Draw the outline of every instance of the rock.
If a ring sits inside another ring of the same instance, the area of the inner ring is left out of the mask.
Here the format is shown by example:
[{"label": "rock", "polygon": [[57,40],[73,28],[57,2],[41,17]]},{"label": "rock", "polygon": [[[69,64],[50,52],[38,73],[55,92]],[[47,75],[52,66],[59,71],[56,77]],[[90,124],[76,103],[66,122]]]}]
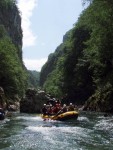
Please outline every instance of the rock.
[{"label": "rock", "polygon": [[9,105],[8,110],[11,111],[16,111],[17,109],[15,105]]},{"label": "rock", "polygon": [[18,111],[20,108],[20,104],[17,100],[17,102],[15,102],[9,105],[8,107],[8,111]]},{"label": "rock", "polygon": [[20,112],[29,113],[39,113],[41,112],[41,108],[42,108],[44,103],[46,103],[49,99],[46,93],[44,93],[46,92],[41,90],[39,91],[34,90],[36,89],[30,88],[26,90],[26,94],[24,98],[21,99],[20,104]]},{"label": "rock", "polygon": [[31,88],[27,89],[26,93],[25,93],[27,98],[32,98],[34,96],[36,96],[34,95],[38,92],[34,89],[32,88],[30,89]]},{"label": "rock", "polygon": [[0,108],[6,109],[6,98],[4,92],[4,90],[1,86],[0,89]]},{"label": "rock", "polygon": [[0,89],[0,95],[4,95],[4,90],[1,86]]}]

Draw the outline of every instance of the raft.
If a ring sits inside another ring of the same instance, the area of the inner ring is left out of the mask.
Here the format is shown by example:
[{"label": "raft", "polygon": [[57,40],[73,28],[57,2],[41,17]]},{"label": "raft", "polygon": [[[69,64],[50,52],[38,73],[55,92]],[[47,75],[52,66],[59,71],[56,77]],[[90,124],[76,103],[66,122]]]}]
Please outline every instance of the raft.
[{"label": "raft", "polygon": [[80,114],[76,111],[67,111],[69,112],[62,113],[58,115],[51,115],[53,116],[47,115],[42,115],[42,117],[44,120],[48,119],[61,121],[65,121],[71,119],[77,119],[78,118],[78,114]]}]

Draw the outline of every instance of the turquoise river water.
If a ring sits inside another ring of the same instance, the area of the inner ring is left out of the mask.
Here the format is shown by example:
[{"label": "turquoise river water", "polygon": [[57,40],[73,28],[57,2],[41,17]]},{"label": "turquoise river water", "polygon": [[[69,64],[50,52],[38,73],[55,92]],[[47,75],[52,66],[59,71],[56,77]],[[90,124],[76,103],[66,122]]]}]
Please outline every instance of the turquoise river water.
[{"label": "turquoise river water", "polygon": [[4,121],[0,121],[0,150],[113,150],[113,116],[107,117],[103,117],[103,114],[87,112],[81,112],[77,120],[72,120],[63,122],[59,121],[43,121],[43,119],[38,115],[31,115],[27,114],[15,113],[10,118],[6,118]]}]

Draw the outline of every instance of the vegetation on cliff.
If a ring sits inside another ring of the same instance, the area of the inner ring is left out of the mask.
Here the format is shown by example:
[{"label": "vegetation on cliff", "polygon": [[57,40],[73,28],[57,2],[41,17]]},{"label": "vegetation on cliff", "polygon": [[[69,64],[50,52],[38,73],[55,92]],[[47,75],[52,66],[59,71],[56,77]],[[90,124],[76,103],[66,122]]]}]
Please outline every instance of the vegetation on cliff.
[{"label": "vegetation on cliff", "polygon": [[29,88],[33,88],[38,89],[39,87],[39,86],[40,72],[28,70],[27,73],[28,71],[28,86]]},{"label": "vegetation on cliff", "polygon": [[22,57],[22,38],[21,19],[20,14],[16,5],[16,1],[14,0],[1,0],[0,3],[0,86],[4,89],[6,97],[9,99],[14,99],[15,95],[23,96],[25,89],[27,81],[27,75],[23,64]]},{"label": "vegetation on cliff", "polygon": [[68,32],[64,37],[63,43],[57,48],[55,52],[48,57],[48,61],[43,67],[40,74],[41,84],[45,90],[49,93],[53,94],[58,97],[64,96],[67,100],[72,101],[79,104],[84,104],[86,100],[87,102],[86,104],[89,109],[103,111],[112,110],[113,102],[111,98],[113,94],[113,36],[113,2],[106,0],[92,0],[88,8],[83,11],[73,29]]},{"label": "vegetation on cliff", "polygon": [[0,61],[1,59],[0,68],[0,83],[1,85],[4,89],[6,93],[6,94],[12,96],[10,95],[18,94],[22,96],[24,87],[25,85],[24,86],[25,80],[25,73],[22,67],[22,63],[19,58],[17,54],[17,51],[15,46],[14,45],[8,37],[3,37],[1,38],[0,39]]}]

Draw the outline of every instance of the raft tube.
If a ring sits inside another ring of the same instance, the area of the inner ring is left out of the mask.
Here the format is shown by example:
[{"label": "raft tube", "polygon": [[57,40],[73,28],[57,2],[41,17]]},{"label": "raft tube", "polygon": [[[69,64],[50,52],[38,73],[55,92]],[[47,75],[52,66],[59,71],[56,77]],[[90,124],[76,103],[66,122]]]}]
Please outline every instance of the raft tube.
[{"label": "raft tube", "polygon": [[78,112],[76,111],[67,111],[69,112],[61,113],[63,114],[48,116],[50,115],[42,115],[42,118],[45,119],[57,120],[61,121],[65,121],[71,119],[77,119],[78,117]]}]

